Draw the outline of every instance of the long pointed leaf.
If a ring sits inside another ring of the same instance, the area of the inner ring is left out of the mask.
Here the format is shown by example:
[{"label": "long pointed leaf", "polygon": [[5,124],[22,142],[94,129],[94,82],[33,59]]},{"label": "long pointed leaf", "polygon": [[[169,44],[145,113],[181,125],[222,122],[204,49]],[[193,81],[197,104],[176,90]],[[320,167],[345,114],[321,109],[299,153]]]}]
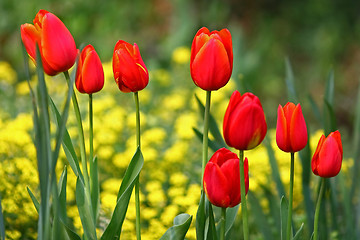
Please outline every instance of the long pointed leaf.
[{"label": "long pointed leaf", "polygon": [[[208,140],[208,145],[214,152],[223,147],[226,147],[222,145],[221,145],[217,142],[213,141],[209,139]],[[203,135],[198,129],[194,128],[193,129],[193,130],[200,141],[202,141],[203,137]]]},{"label": "long pointed leaf", "polygon": [[294,240],[300,239],[301,234],[303,230],[304,224],[305,223],[302,223],[299,229],[296,233],[293,239]]},{"label": "long pointed leaf", "polygon": [[287,228],[287,224],[288,204],[286,199],[283,195],[280,202],[280,214],[281,220],[280,218],[281,224],[281,239],[284,240],[286,239]]},{"label": "long pointed leaf", "polygon": [[297,102],[297,96],[295,88],[295,81],[293,72],[289,58],[286,58],[285,61],[285,67],[286,73],[285,80],[287,88],[288,97],[289,101],[293,102]]},{"label": "long pointed leaf", "polygon": [[50,142],[50,121],[48,109],[48,94],[44,77],[44,73],[42,65],[41,56],[38,45],[36,47],[36,56],[37,72],[38,80],[37,95],[39,111],[39,116],[37,125],[38,129],[35,131],[38,133],[36,137],[37,159],[39,176],[40,184],[40,194],[41,198],[38,231],[39,239],[48,239],[50,232],[50,190],[51,182],[49,177],[51,162],[52,164],[52,152]]},{"label": "long pointed leaf", "polygon": [[264,142],[267,149],[269,160],[272,171],[272,177],[276,184],[278,194],[280,198],[285,195],[285,192],[283,184],[281,180],[280,175],[278,168],[277,162],[275,156],[274,151],[271,145],[271,140],[269,136],[270,135],[267,135]]},{"label": "long pointed leaf", "polygon": [[196,216],[196,233],[197,239],[205,239],[205,223],[206,219],[205,210],[205,194],[202,190],[200,200]]},{"label": "long pointed leaf", "polygon": [[101,238],[102,240],[115,239],[120,238],[121,231],[123,222],[125,218],[132,191],[134,187],[135,181],[139,175],[144,163],[144,160],[140,148],[138,147],[135,154],[132,159],[127,169],[121,185],[119,191],[116,205],[111,219]]},{"label": "long pointed leaf", "polygon": [[77,178],[76,187],[76,202],[78,209],[80,217],[86,238],[87,239],[91,240],[95,240],[96,238],[96,229],[95,224],[93,220],[91,206],[91,201],[89,197],[87,197],[91,194],[87,193],[86,194],[87,189],[82,182],[81,182],[79,177]]},{"label": "long pointed leaf", "polygon": [[[66,128],[65,130],[62,143],[63,148],[70,166],[76,176],[80,177],[80,179],[84,184],[84,178],[79,165],[79,161],[76,154],[72,141],[68,132]],[[61,121],[61,116],[56,106],[50,97],[50,106],[52,111],[55,116],[54,118],[56,124],[59,128]]]},{"label": "long pointed leaf", "polygon": [[28,186],[27,189],[27,190],[33,203],[35,208],[38,213],[39,213],[40,205],[39,201],[38,201]]},{"label": "long pointed leaf", "polygon": [[[222,136],[215,119],[210,112],[209,124],[209,128],[210,132],[214,138],[214,142],[221,146],[226,146],[226,144]],[[198,95],[195,95],[199,108],[201,116],[202,117],[204,116],[205,108],[205,107],[197,96]]]},{"label": "long pointed leaf", "polygon": [[190,226],[192,220],[192,216],[188,214],[183,213],[175,217],[174,221],[174,225],[168,229],[165,233],[160,239],[161,240],[181,240],[185,239],[186,234]]},{"label": "long pointed leaf", "polygon": [[225,230],[226,240],[230,235],[231,231],[230,231],[236,219],[237,214],[239,210],[240,204],[238,204],[238,205],[232,208],[228,208],[227,210],[226,217],[226,222]]}]

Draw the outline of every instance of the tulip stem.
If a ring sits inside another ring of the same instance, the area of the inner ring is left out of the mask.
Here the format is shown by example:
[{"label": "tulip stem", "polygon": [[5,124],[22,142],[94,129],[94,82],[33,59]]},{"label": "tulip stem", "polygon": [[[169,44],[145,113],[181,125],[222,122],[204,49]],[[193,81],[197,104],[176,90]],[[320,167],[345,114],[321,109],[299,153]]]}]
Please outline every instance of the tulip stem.
[{"label": "tulip stem", "polygon": [[226,219],[226,212],[227,208],[223,207],[222,210],[221,220],[222,220],[221,224],[220,233],[220,240],[225,240],[225,235]]},{"label": "tulip stem", "polygon": [[292,216],[293,196],[293,192],[294,174],[294,157],[295,153],[293,152],[291,152],[291,160],[290,177],[290,182],[289,199],[288,213],[287,224],[287,240],[290,240],[291,238],[291,234]]},{"label": "tulip stem", "polygon": [[314,231],[313,238],[314,240],[318,240],[318,228],[319,216],[321,204],[323,193],[324,195],[325,178],[321,178],[321,185],[319,193],[318,200],[316,206],[315,214],[314,219]]},{"label": "tulip stem", "polygon": [[[80,146],[80,150],[81,160],[84,178],[84,184],[88,189],[90,193],[89,178],[88,172],[87,168],[86,153],[85,147],[84,134],[82,125],[82,121],[78,103],[75,92],[73,89],[72,100],[75,114],[77,121],[77,125],[79,133]],[[68,84],[70,84],[70,77],[68,71],[65,71],[64,74]]]},{"label": "tulip stem", "polygon": [[248,219],[247,209],[246,196],[245,180],[244,161],[244,152],[245,151],[241,150],[239,151],[239,155],[240,175],[240,182],[241,202],[241,209],[243,221],[243,228],[244,240],[248,240],[249,236]]},{"label": "tulip stem", "polygon": [[89,149],[89,156],[90,176],[90,187],[91,193],[90,191],[91,197],[93,210],[93,214],[94,222],[96,223],[97,218],[98,214],[98,198],[99,194],[98,181],[98,173],[97,168],[95,165],[94,159],[93,148],[93,98],[92,94],[89,94]]},{"label": "tulip stem", "polygon": [[[140,196],[139,175],[135,181],[135,196],[136,216],[136,234],[137,240],[140,240],[141,238],[140,216],[140,199],[139,194]],[[138,92],[134,92],[134,96],[136,108],[136,137],[137,145],[141,150],[140,133],[140,118],[139,101]]]},{"label": "tulip stem", "polygon": [[203,138],[203,146],[202,165],[202,169],[201,184],[201,188],[204,192],[203,181],[205,166],[208,160],[208,141],[209,121],[210,110],[211,96],[211,91],[206,91],[206,100],[204,117],[204,121]]}]

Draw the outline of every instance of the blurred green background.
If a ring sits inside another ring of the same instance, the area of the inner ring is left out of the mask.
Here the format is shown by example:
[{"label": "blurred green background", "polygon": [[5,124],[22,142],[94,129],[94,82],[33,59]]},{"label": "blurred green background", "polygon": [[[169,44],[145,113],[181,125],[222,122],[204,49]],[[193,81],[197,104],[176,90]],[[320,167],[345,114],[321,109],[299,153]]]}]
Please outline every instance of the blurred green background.
[{"label": "blurred green background", "polygon": [[[156,68],[167,68],[171,62],[171,55],[174,48],[180,46],[190,46],[194,35],[200,27],[205,26],[212,30],[227,27],[233,35],[234,55],[234,68],[233,77],[240,91],[254,91],[264,102],[264,109],[271,109],[267,113],[269,123],[275,122],[277,105],[286,103],[288,97],[284,94],[285,58],[288,57],[292,65],[301,101],[311,94],[317,102],[321,101],[324,84],[329,73],[333,69],[335,74],[336,90],[335,107],[339,124],[351,133],[351,122],[355,99],[359,77],[360,47],[360,2],[353,0],[296,0],[292,1],[278,0],[203,0],[199,1],[189,0],[135,0],[129,1],[107,0],[97,0],[83,1],[79,0],[27,1],[0,0],[0,60],[9,62],[17,72],[20,79],[24,78],[19,28],[21,24],[32,21],[39,9],[45,9],[56,14],[66,25],[73,35],[78,46],[90,43],[95,47],[103,61],[110,61],[115,43],[120,39],[130,42],[135,42],[139,45],[145,62],[149,69]],[[310,108],[304,100],[304,110],[308,112]]]}]

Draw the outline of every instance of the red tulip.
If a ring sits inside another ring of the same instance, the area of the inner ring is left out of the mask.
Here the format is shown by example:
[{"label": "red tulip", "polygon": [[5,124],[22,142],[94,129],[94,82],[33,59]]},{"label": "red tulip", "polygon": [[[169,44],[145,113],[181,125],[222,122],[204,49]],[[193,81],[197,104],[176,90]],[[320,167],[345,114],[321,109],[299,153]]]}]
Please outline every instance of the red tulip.
[{"label": "red tulip", "polygon": [[[225,148],[220,148],[222,149],[217,150],[206,165],[204,172],[203,184],[205,192],[210,202],[215,206],[227,208],[228,207],[233,207],[237,205],[241,202],[240,179],[239,159],[236,154],[232,152]],[[245,190],[247,195],[249,186],[248,161],[246,157],[244,162],[245,184]]]},{"label": "red tulip", "polygon": [[45,10],[40,10],[37,14],[34,20],[34,25],[28,23],[21,25],[21,37],[27,52],[32,60],[36,63],[36,44],[38,44],[45,73],[52,76],[66,71],[74,65],[76,59],[77,53],[75,42],[71,34],[62,21],[53,14]]},{"label": "red tulip", "polygon": [[190,69],[192,78],[195,84],[204,90],[217,90],[226,85],[230,78],[232,73],[233,63],[233,55],[231,34],[228,29],[223,29],[220,31],[214,31],[210,32],[206,27],[202,27],[196,34],[193,41],[191,51]]},{"label": "red tulip", "polygon": [[79,92],[84,93],[90,94],[95,93],[99,91],[103,88],[104,82],[104,74],[102,64],[98,55],[92,45],[87,45],[81,52],[78,64],[76,75],[76,80],[75,84]]},{"label": "red tulip", "polygon": [[147,86],[149,80],[149,76],[148,71],[141,57],[139,49],[136,43],[133,45],[121,40],[119,40],[116,44],[113,55],[113,71],[115,80],[119,88],[123,92],[135,92],[139,91],[143,89]]},{"label": "red tulip", "polygon": [[238,91],[234,91],[230,99],[229,104],[225,113],[223,125],[223,132],[225,140],[228,146],[233,147],[239,150],[248,150],[254,148],[260,144],[264,138],[266,134],[267,130],[267,126],[263,109],[260,101],[257,96],[251,93],[246,93],[241,96],[241,95]]},{"label": "red tulip", "polygon": [[307,143],[308,139],[307,130],[306,124],[303,116],[300,104],[296,105],[296,107],[294,103],[288,102],[283,108],[279,104],[278,110],[278,114],[276,132],[276,139],[278,147],[282,150],[286,152],[295,152],[299,151],[305,147]]},{"label": "red tulip", "polygon": [[329,134],[326,139],[323,134],[320,139],[317,147],[312,159],[311,165],[313,173],[321,177],[328,178],[336,176],[340,172],[342,161],[343,155],[343,151],[341,139],[341,135],[339,131],[336,131]]}]

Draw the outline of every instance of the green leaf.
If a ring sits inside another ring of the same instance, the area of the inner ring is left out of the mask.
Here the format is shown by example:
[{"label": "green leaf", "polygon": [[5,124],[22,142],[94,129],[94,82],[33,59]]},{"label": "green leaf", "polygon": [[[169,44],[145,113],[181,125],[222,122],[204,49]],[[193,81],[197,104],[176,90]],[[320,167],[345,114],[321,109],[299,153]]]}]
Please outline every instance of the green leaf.
[{"label": "green leaf", "polygon": [[[355,112],[354,130],[353,147],[353,153],[354,165],[352,175],[353,173],[351,188],[350,193],[349,200],[352,201],[354,197],[358,186],[359,178],[360,163],[359,159],[360,155],[360,107],[360,84],[359,86],[358,93]],[[352,204],[351,202],[347,204]]]},{"label": "green leaf", "polygon": [[174,225],[168,229],[165,233],[160,239],[161,240],[181,240],[185,239],[186,234],[190,226],[192,220],[192,216],[188,214],[184,213],[175,217],[174,221]]},{"label": "green leaf", "polygon": [[263,235],[263,239],[266,240],[268,240],[273,239],[271,229],[267,220],[268,219],[266,215],[264,213],[260,204],[260,203],[254,194],[250,191],[248,193],[248,199],[251,203],[251,209],[256,221],[255,221],[258,226],[258,227]]},{"label": "green leaf", "polygon": [[[215,142],[220,146],[226,146],[226,144],[222,136],[215,119],[210,112],[209,121],[209,128],[210,132],[214,138],[214,142]],[[198,95],[195,95],[199,108],[201,117],[203,117],[205,112],[205,107],[197,96]]]},{"label": "green leaf", "polygon": [[82,182],[78,176],[76,184],[76,202],[78,209],[83,228],[86,239],[96,240],[96,229],[94,221],[93,221],[91,204],[90,193],[86,193],[87,189]]},{"label": "green leaf", "polygon": [[205,223],[206,219],[205,210],[205,195],[203,191],[202,190],[200,200],[196,216],[196,233],[197,239],[205,239]]},{"label": "green leaf", "polygon": [[[213,141],[209,139],[208,140],[208,145],[214,152],[221,148],[226,147],[222,145],[221,145],[217,142]],[[202,141],[203,137],[203,133],[201,133],[198,129],[194,128],[193,129],[193,130],[200,141]]]},{"label": "green leaf", "polygon": [[230,231],[235,221],[240,205],[239,203],[238,205],[232,208],[228,208],[226,214],[226,221],[225,230],[226,240],[230,235],[231,231]]},{"label": "green leaf", "polygon": [[287,88],[288,97],[289,101],[296,103],[298,98],[297,97],[295,87],[295,81],[293,72],[289,58],[286,58],[285,61],[285,67],[286,73],[285,80]]},{"label": "green leaf", "polygon": [[[60,120],[57,115],[56,118],[55,116],[57,127],[57,129],[55,141],[55,148],[53,152],[53,161],[51,169],[55,169],[60,149],[60,147],[63,141],[63,137],[66,130],[66,124],[68,117],[70,103],[73,91],[74,81],[75,81],[75,77],[69,81],[72,82],[70,83],[68,88],[67,95],[64,107],[62,113]],[[49,96],[51,104],[49,105],[55,105]]]},{"label": "green leaf", "polygon": [[216,231],[214,215],[212,205],[206,197],[205,201],[207,216],[206,226],[205,229],[207,229],[205,236],[205,239],[210,240],[217,240],[217,231]]},{"label": "green leaf", "polygon": [[308,95],[308,99],[312,108],[312,110],[314,114],[315,117],[319,123],[322,123],[323,122],[323,118],[322,116],[319,108],[315,101],[311,95]]},{"label": "green leaf", "polygon": [[3,214],[1,200],[1,196],[0,199],[0,239],[5,240],[5,226]]},{"label": "green leaf", "polygon": [[280,175],[278,168],[277,162],[275,156],[274,151],[271,145],[271,139],[268,134],[265,139],[264,143],[267,149],[269,160],[270,165],[272,170],[272,177],[276,184],[278,194],[280,198],[285,195],[285,192],[283,184],[281,180]]},{"label": "green leaf", "polygon": [[40,196],[41,200],[40,205],[40,212],[38,230],[38,239],[48,239],[50,235],[50,203],[50,186],[51,182],[49,172],[50,174],[50,167],[52,163],[52,154],[50,138],[50,121],[48,109],[48,94],[45,81],[40,51],[38,46],[36,46],[36,58],[38,82],[37,90],[38,110],[38,121],[36,124],[34,123],[36,135],[35,138],[35,143],[37,151],[37,160],[39,177],[40,187]]},{"label": "green leaf", "polygon": [[[84,178],[79,165],[79,161],[76,154],[72,141],[68,132],[66,128],[65,130],[62,143],[63,148],[70,166],[76,176],[80,177],[80,179],[84,184]],[[52,111],[55,116],[54,118],[56,124],[59,128],[61,121],[61,117],[59,112],[56,106],[50,97],[50,106]]]},{"label": "green leaf", "polygon": [[107,240],[116,238],[116,239],[120,238],[121,231],[123,222],[125,218],[132,191],[134,187],[135,181],[139,175],[144,163],[144,160],[140,148],[138,147],[126,171],[121,185],[119,191],[116,205],[111,219],[109,224],[101,237],[102,240]]},{"label": "green leaf", "polygon": [[70,240],[81,240],[81,238],[68,226],[61,220],[62,225],[63,223],[63,227],[64,227],[68,237],[69,237]]},{"label": "green leaf", "polygon": [[283,195],[280,202],[280,214],[281,220],[280,218],[281,224],[281,239],[284,240],[286,239],[287,229],[288,205],[286,198]]},{"label": "green leaf", "polygon": [[65,222],[67,218],[66,205],[66,195],[67,177],[67,170],[66,165],[60,177],[59,182],[58,188],[60,192],[59,193],[58,204],[59,202],[59,214],[61,220],[62,218]]},{"label": "green leaf", "polygon": [[305,223],[302,223],[299,229],[296,233],[294,237],[293,236],[293,240],[295,240],[299,239],[303,230],[304,224]]},{"label": "green leaf", "polygon": [[40,205],[39,201],[38,201],[28,186],[27,189],[27,190],[34,205],[34,208],[35,206],[37,212],[39,213]]},{"label": "green leaf", "polygon": [[334,100],[334,75],[333,71],[331,71],[327,80],[326,85],[324,99],[324,104],[323,121],[325,133],[327,135],[331,132],[336,130],[336,119],[333,108]]}]

